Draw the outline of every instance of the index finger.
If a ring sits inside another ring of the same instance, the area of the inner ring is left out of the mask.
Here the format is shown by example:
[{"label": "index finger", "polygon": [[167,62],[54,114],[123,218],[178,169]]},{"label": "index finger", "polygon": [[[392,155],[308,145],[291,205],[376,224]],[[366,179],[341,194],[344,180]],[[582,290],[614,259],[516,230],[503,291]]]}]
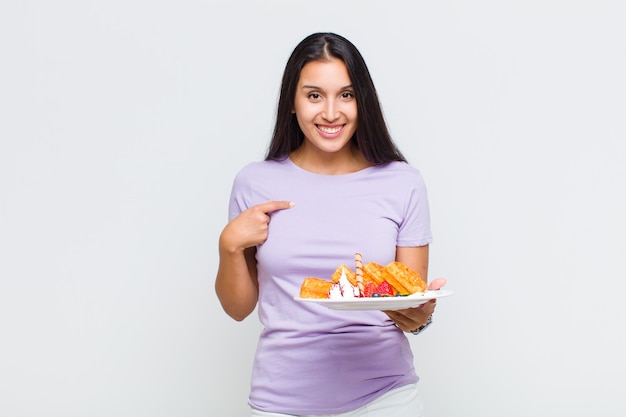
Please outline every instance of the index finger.
[{"label": "index finger", "polygon": [[292,207],[296,204],[290,201],[273,201],[273,200],[268,202],[257,205],[257,207],[265,213],[268,214],[275,211],[287,209]]}]

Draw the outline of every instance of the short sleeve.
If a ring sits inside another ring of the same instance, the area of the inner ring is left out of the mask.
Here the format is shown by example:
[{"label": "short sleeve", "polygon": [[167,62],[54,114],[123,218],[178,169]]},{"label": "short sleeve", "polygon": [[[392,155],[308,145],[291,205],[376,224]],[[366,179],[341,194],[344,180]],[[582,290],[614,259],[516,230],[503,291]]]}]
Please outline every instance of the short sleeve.
[{"label": "short sleeve", "polygon": [[228,212],[228,220],[230,221],[236,217],[242,212],[250,207],[250,195],[251,185],[245,167],[235,176],[231,190]]},{"label": "short sleeve", "polygon": [[432,236],[430,224],[430,212],[426,185],[419,171],[416,171],[415,175],[410,175],[404,213],[404,218],[399,228],[397,246],[404,247],[423,246],[432,243]]}]

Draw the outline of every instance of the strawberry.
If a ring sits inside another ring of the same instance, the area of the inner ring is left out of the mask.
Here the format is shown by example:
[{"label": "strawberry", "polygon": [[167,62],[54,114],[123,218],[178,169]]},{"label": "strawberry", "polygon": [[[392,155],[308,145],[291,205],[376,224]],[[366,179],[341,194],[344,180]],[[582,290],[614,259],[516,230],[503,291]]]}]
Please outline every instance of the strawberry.
[{"label": "strawberry", "polygon": [[375,288],[374,292],[384,296],[385,295],[389,295],[393,296],[394,295],[394,291],[390,284],[389,284],[386,280],[382,282]]},{"label": "strawberry", "polygon": [[367,282],[365,285],[363,297],[372,297],[372,295],[375,291],[375,284],[372,282]]}]

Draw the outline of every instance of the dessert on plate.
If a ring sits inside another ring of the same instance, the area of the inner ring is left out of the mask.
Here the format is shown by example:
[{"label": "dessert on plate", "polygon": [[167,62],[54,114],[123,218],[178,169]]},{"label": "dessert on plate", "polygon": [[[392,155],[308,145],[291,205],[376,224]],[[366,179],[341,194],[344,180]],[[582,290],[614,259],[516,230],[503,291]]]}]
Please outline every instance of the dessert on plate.
[{"label": "dessert on plate", "polygon": [[426,282],[421,279],[420,275],[409,267],[397,261],[392,262],[385,266],[372,262],[363,263],[361,256],[358,252],[355,256],[355,271],[344,264],[338,266],[328,280],[316,277],[306,277],[302,283],[300,293],[300,298],[337,299],[393,296],[405,296],[426,291]]}]

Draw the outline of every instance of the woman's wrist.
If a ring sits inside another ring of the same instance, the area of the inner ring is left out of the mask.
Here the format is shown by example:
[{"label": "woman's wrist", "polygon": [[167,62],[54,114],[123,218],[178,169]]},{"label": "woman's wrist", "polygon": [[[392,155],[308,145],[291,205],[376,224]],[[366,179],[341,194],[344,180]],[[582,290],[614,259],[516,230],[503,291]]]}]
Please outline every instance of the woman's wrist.
[{"label": "woman's wrist", "polygon": [[414,335],[417,335],[424,331],[424,330],[432,324],[432,313],[428,318],[427,322],[421,326],[416,329],[408,331]]}]

